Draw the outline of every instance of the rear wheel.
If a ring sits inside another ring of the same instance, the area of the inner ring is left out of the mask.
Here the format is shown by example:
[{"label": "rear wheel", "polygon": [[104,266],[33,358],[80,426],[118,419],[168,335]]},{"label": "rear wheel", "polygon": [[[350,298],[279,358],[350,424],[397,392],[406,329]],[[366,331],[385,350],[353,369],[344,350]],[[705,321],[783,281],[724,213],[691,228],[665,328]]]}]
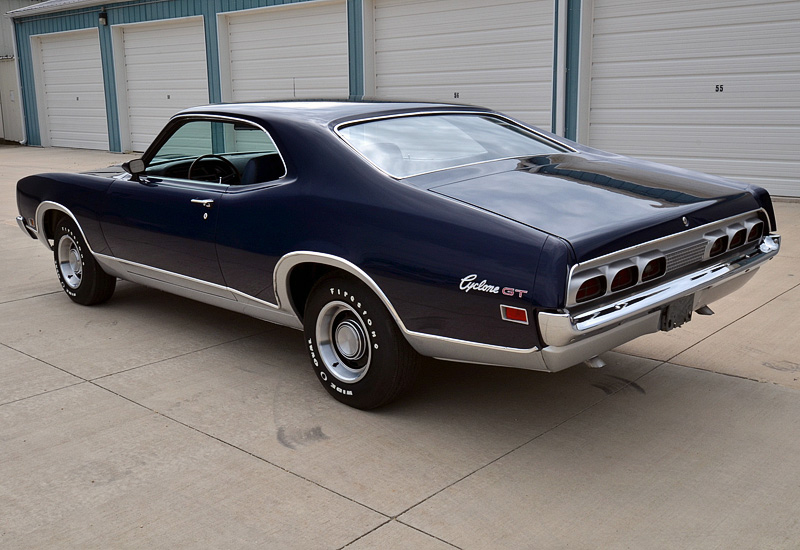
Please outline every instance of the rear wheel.
[{"label": "rear wheel", "polygon": [[91,305],[107,301],[112,295],[115,289],[116,278],[105,273],[91,254],[82,236],[75,223],[71,218],[64,216],[55,224],[54,239],[54,258],[57,275],[62,287],[67,295],[75,302],[84,305]]},{"label": "rear wheel", "polygon": [[400,396],[412,386],[418,370],[419,357],[406,341],[389,313],[377,296],[361,283],[341,276],[324,278],[314,286],[306,306],[304,320],[305,337],[314,371],[326,390],[336,399],[350,406],[361,409],[371,409],[387,404]]}]

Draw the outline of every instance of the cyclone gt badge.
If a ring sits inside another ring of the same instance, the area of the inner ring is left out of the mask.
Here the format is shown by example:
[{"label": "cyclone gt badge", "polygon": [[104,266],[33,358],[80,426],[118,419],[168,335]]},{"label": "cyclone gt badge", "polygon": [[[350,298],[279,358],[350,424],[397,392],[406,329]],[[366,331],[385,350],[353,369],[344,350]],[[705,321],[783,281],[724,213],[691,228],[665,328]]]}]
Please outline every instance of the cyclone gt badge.
[{"label": "cyclone gt badge", "polygon": [[510,287],[502,287],[493,285],[487,283],[487,279],[477,282],[478,274],[471,274],[462,278],[459,285],[459,289],[467,293],[471,291],[482,292],[490,294],[500,294],[504,296],[515,297],[522,298],[529,291]]}]

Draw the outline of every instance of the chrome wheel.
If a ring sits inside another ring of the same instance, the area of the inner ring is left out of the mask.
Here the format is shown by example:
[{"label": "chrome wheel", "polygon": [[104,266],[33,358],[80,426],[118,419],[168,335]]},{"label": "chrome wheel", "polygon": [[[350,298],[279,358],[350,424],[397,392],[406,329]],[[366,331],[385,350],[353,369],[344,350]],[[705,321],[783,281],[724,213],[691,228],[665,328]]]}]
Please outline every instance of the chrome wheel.
[{"label": "chrome wheel", "polygon": [[359,381],[366,375],[370,365],[371,353],[369,334],[368,329],[355,310],[349,305],[340,301],[333,301],[324,306],[317,317],[316,328],[316,336],[320,358],[329,372],[341,382],[352,383]]},{"label": "chrome wheel", "polygon": [[81,284],[83,273],[83,264],[80,251],[76,243],[69,234],[64,234],[58,242],[57,251],[57,255],[58,267],[63,280],[70,289],[77,289]]}]

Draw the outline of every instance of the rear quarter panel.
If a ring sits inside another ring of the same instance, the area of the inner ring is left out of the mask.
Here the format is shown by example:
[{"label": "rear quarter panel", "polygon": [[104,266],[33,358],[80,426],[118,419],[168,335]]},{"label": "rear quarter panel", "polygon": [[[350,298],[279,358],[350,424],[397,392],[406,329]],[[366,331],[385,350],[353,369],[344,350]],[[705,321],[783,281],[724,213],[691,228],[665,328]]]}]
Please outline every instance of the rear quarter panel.
[{"label": "rear quarter panel", "polygon": [[[218,250],[226,280],[231,287],[270,302],[276,298],[270,275],[281,256],[296,251],[313,251],[341,257],[363,269],[382,289],[409,331],[495,345],[529,349],[539,345],[534,308],[556,308],[567,267],[563,256],[546,262],[560,261],[558,281],[543,277],[541,290],[534,284],[547,234],[388,177],[364,162],[325,127],[300,138],[285,158],[293,165],[284,183],[262,189],[233,191],[224,196],[220,211]],[[501,320],[500,304],[527,308],[530,320],[529,326]],[[497,292],[462,289],[462,279],[471,276],[491,287],[497,287]],[[284,144],[292,145],[292,136],[283,131]]]}]

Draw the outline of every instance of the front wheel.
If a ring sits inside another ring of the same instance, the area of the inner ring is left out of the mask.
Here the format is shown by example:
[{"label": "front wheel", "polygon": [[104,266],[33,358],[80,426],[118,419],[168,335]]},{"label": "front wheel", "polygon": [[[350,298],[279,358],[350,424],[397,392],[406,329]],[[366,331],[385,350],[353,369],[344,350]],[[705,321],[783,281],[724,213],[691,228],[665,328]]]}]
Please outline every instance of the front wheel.
[{"label": "front wheel", "polygon": [[392,402],[412,386],[418,370],[419,357],[407,342],[382,302],[364,285],[348,278],[336,276],[324,279],[316,284],[306,305],[304,319],[304,333],[314,371],[326,390],[336,399],[350,406],[361,409],[372,409]]},{"label": "front wheel", "polygon": [[105,273],[93,257],[89,249],[75,223],[71,218],[64,216],[56,224],[54,234],[54,258],[57,275],[62,287],[67,295],[75,302],[84,305],[91,305],[107,301],[112,295],[115,289],[116,278]]}]

